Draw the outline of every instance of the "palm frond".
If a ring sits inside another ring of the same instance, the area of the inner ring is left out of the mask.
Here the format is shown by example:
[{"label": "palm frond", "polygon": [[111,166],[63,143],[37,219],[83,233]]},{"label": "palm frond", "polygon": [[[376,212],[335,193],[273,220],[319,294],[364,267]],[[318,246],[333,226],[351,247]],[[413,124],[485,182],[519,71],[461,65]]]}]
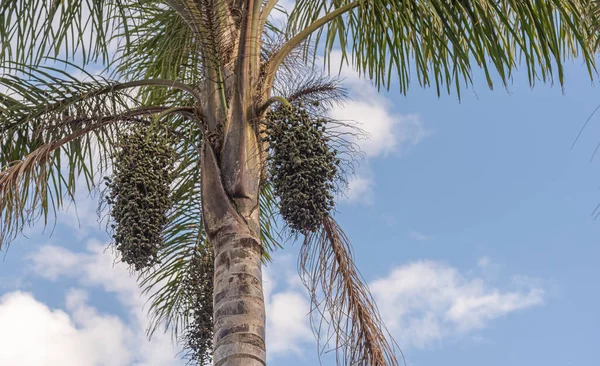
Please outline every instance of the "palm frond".
[{"label": "palm frond", "polygon": [[[471,84],[475,67],[483,69],[488,85],[492,87],[494,71],[503,85],[509,81],[514,70],[521,64],[527,68],[530,83],[534,84],[536,80],[557,80],[562,84],[564,75],[563,63],[566,58],[582,55],[591,75],[594,68],[594,61],[588,45],[589,21],[585,16],[588,8],[589,0],[463,0],[459,1],[437,0],[414,0],[398,2],[381,0],[369,1],[351,1],[299,0],[290,16],[288,30],[290,35],[306,34],[308,30],[315,31],[314,39],[323,42],[325,61],[328,66],[332,49],[339,44],[343,62],[352,61],[360,73],[373,80],[376,85],[389,87],[397,79],[401,93],[407,92],[414,73],[420,85],[436,87],[439,94],[444,87],[449,93],[454,89],[460,94],[461,86]],[[332,14],[342,8],[346,13],[329,21],[324,28],[316,29],[317,19],[326,14]]]},{"label": "palm frond", "polygon": [[279,209],[277,201],[275,197],[271,183],[267,181],[262,187],[259,199],[260,213],[260,220],[261,224],[260,231],[260,236],[261,242],[264,248],[263,257],[263,261],[266,262],[271,261],[271,254],[278,249],[283,248],[281,231],[278,226],[277,221],[279,213]]},{"label": "palm frond", "polygon": [[7,0],[0,3],[0,66],[6,67],[5,62],[8,61],[33,65],[39,65],[45,57],[60,57],[67,60],[79,59],[83,64],[100,60],[106,62],[110,56],[114,32],[127,22],[128,15],[127,8],[121,0],[71,0],[67,1],[53,0]]},{"label": "palm frond", "polygon": [[185,356],[190,363],[202,366],[207,366],[211,363],[212,355],[213,333],[214,335],[213,322],[214,262],[213,247],[209,245],[204,248],[198,248],[192,257],[190,266],[186,272],[185,287],[187,294],[187,307],[191,309],[190,313],[192,320],[186,327],[183,342],[187,353]]},{"label": "palm frond", "polygon": [[8,244],[27,226],[42,218],[47,225],[50,216],[63,205],[64,198],[74,196],[77,181],[82,177],[88,190],[95,189],[98,173],[106,170],[109,166],[115,139],[128,123],[138,123],[142,117],[165,114],[171,110],[168,106],[143,106],[133,97],[124,91],[129,87],[143,85],[134,83],[127,86],[87,74],[89,81],[79,81],[66,71],[50,67],[40,67],[35,69],[21,68],[19,75],[5,75],[0,78],[0,85],[9,90],[0,96],[0,175],[0,212],[3,218],[0,244]]},{"label": "palm frond", "polygon": [[589,6],[586,13],[586,18],[588,19],[589,27],[589,31],[588,33],[589,37],[588,42],[592,48],[593,52],[597,52],[600,47],[600,1],[594,0],[589,1]]},{"label": "palm frond", "polygon": [[202,72],[201,47],[195,40],[193,31],[181,16],[172,9],[151,2],[140,4],[137,10],[137,17],[131,22],[134,23],[118,36],[122,37],[129,36],[131,41],[121,47],[116,57],[107,68],[111,70],[113,76],[119,79],[130,80],[151,79],[156,78],[163,79],[178,80],[190,85],[198,85],[204,76]]},{"label": "palm frond", "polygon": [[[325,217],[321,230],[306,237],[300,253],[299,264],[300,275],[311,296],[313,323],[313,329],[319,340],[322,335],[328,340],[333,337],[335,344],[331,346],[335,351],[337,364],[363,366],[395,366],[399,364],[395,353],[397,352],[395,343],[383,324],[374,301],[355,266],[351,251],[349,240],[332,217]],[[323,346],[322,352],[330,346],[327,341]]]},{"label": "palm frond", "polygon": [[[28,136],[20,137],[26,141],[19,141],[16,149],[9,149],[10,153],[27,154],[18,160],[13,160],[0,171],[0,211],[2,218],[0,225],[0,246],[7,245],[27,226],[33,224],[43,217],[45,226],[48,224],[49,215],[56,214],[56,210],[64,206],[64,198],[74,198],[78,178],[83,177],[89,192],[95,188],[97,172],[103,172],[107,167],[106,163],[111,150],[111,140],[115,135],[114,124],[120,122],[134,121],[138,118],[154,114],[163,110],[143,108],[124,112],[121,114],[104,116],[70,134],[60,139],[46,142],[35,139],[27,143]],[[1,139],[6,143],[10,137]],[[98,168],[93,168],[96,163]]]}]

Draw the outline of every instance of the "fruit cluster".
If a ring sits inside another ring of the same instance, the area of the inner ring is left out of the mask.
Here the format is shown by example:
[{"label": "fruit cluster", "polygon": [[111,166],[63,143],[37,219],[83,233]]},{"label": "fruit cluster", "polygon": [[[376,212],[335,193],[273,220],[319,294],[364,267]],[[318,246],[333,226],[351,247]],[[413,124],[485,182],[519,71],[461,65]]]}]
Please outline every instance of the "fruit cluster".
[{"label": "fruit cluster", "polygon": [[213,328],[213,288],[214,260],[211,252],[211,248],[206,248],[207,250],[203,253],[196,250],[191,259],[189,268],[183,283],[190,320],[185,330],[185,347],[189,352],[188,357],[198,365],[205,365],[209,364],[212,352]]},{"label": "fruit cluster", "polygon": [[265,117],[265,140],[268,144],[269,154],[269,170],[273,184],[275,194],[280,200],[280,213],[289,226],[294,231],[304,233],[316,231],[321,224],[323,219],[334,208],[334,180],[337,174],[340,161],[336,157],[337,152],[330,148],[326,134],[326,120],[321,118],[314,118],[301,106],[282,106],[268,112]]},{"label": "fruit cluster", "polygon": [[113,178],[106,177],[107,193],[105,198],[111,209],[113,237],[116,248],[120,253],[123,261],[131,265],[138,271],[155,263],[158,251],[162,246],[162,232],[167,222],[167,211],[171,208],[170,186],[173,180],[174,151],[169,138],[165,132],[153,127],[142,126],[136,127],[119,141],[117,152],[113,157]]}]

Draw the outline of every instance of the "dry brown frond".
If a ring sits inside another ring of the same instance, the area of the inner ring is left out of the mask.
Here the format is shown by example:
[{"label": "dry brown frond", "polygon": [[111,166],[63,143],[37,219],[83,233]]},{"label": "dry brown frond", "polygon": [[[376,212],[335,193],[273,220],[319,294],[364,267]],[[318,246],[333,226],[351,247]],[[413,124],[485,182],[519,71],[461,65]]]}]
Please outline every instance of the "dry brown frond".
[{"label": "dry brown frond", "polygon": [[[5,170],[0,172],[0,209],[3,219],[0,223],[0,244],[10,242],[19,233],[20,233],[25,225],[38,218],[41,213],[36,207],[40,201],[44,202],[48,192],[48,189],[45,178],[47,177],[47,167],[45,163],[54,149],[54,144],[44,144],[32,152],[24,159],[11,165]],[[29,185],[31,181],[36,187],[31,191]]]},{"label": "dry brown frond", "polygon": [[[349,240],[335,221],[329,216],[324,219],[321,230],[306,237],[300,253],[299,268],[302,280],[310,292],[312,305],[311,312],[319,318],[313,324],[313,330],[319,339],[324,335],[327,339],[334,338],[337,365],[368,366],[399,366],[395,351],[400,352],[384,325],[372,296],[356,268],[352,257]],[[323,346],[327,347],[328,341]]]}]

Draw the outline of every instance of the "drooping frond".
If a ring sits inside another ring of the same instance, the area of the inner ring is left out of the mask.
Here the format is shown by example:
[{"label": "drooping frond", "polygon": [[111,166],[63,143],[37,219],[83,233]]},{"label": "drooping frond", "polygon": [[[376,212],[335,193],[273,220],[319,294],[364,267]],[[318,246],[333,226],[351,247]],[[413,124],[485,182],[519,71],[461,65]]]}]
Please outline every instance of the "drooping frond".
[{"label": "drooping frond", "polygon": [[[97,124],[110,116],[114,119],[130,117],[162,112],[166,109],[161,106],[142,106],[132,93],[126,91],[141,86],[150,86],[168,88],[179,86],[193,93],[191,89],[179,83],[161,80],[148,80],[139,82],[119,83],[84,73],[88,80],[81,81],[73,77],[69,71],[47,66],[35,68],[21,67],[18,73],[7,74],[0,77],[0,86],[8,91],[0,95],[0,111],[2,119],[0,129],[2,134],[0,156],[0,165],[4,166],[23,157],[39,142],[54,141],[89,127],[93,127],[90,131],[96,132],[96,138],[102,141],[108,138],[107,128],[99,129]],[[108,121],[104,121],[103,126],[110,127]],[[111,145],[106,141],[106,147]],[[81,68],[76,71],[84,72]]]},{"label": "drooping frond", "polygon": [[[7,244],[28,225],[42,218],[46,225],[50,216],[63,205],[63,199],[74,195],[76,182],[82,178],[88,190],[92,190],[98,181],[96,173],[106,170],[109,165],[115,138],[128,123],[138,123],[146,117],[170,112],[169,106],[142,106],[125,90],[149,83],[123,84],[88,75],[88,81],[79,81],[65,71],[48,67],[35,69],[22,68],[19,75],[5,75],[0,78],[0,84],[8,91],[0,95],[0,211],[2,218],[0,244]],[[159,84],[168,88],[173,84]],[[176,111],[184,111],[186,107],[180,107]],[[190,114],[194,109],[188,108]]]},{"label": "drooping frond", "polygon": [[28,64],[33,66],[38,65],[46,57],[59,57],[66,60],[78,59],[84,64],[98,60],[107,61],[114,46],[111,42],[116,31],[126,24],[130,13],[122,0],[70,0],[66,1],[56,0],[3,0],[0,4],[0,67],[6,67],[6,61]]},{"label": "drooping frond", "polygon": [[588,20],[589,26],[589,37],[588,42],[592,48],[593,52],[597,52],[600,47],[600,1],[590,0],[588,8],[586,14],[585,14]]},{"label": "drooping frond", "polygon": [[283,247],[281,243],[282,239],[277,223],[277,219],[279,214],[279,206],[274,194],[271,182],[265,182],[262,187],[259,199],[260,213],[260,219],[261,225],[260,230],[260,236],[261,242],[264,248],[263,257],[263,261],[267,262],[271,260],[271,253]]},{"label": "drooping frond", "polygon": [[[48,224],[48,218],[64,205],[63,201],[65,197],[73,198],[75,193],[75,185],[78,178],[83,177],[88,190],[92,190],[96,182],[94,164],[98,164],[100,172],[104,170],[112,136],[110,127],[119,122],[136,121],[137,118],[156,113],[154,109],[140,109],[102,117],[93,124],[88,125],[60,139],[45,142],[35,139],[29,140],[29,136],[24,137],[25,142],[15,149],[7,150],[14,153],[21,148],[21,154],[28,151],[23,157],[3,166],[0,172],[0,211],[2,218],[0,225],[0,244],[5,245],[10,243],[26,226],[34,224],[40,218],[44,218],[44,224]],[[109,138],[103,139],[96,138],[98,135]],[[3,138],[3,143],[8,140]]]},{"label": "drooping frond", "polygon": [[329,62],[333,47],[339,44],[343,61],[351,61],[362,74],[374,81],[377,86],[389,86],[397,79],[401,92],[406,93],[414,73],[420,85],[436,87],[439,94],[444,86],[449,93],[453,88],[460,94],[461,84],[471,84],[474,68],[482,68],[491,88],[494,71],[505,85],[511,77],[512,72],[521,64],[527,68],[530,84],[538,79],[563,81],[563,60],[582,54],[591,74],[594,67],[587,40],[589,29],[586,14],[590,0],[528,0],[524,1],[504,0],[426,0],[393,1],[381,0],[370,1],[356,0],[299,0],[290,16],[288,49],[295,46],[314,31],[315,38],[323,42],[325,62]]},{"label": "drooping frond", "polygon": [[[149,88],[172,89],[183,92],[197,101],[202,100],[199,92],[183,83],[176,81],[161,79],[145,79],[122,83],[89,74],[83,69],[73,64],[64,63],[65,69],[51,66],[45,66],[33,67],[22,65],[13,66],[13,72],[0,76],[0,85],[8,91],[0,95],[0,103],[4,126],[11,127],[34,123],[44,123],[47,128],[49,124],[61,121],[82,118],[92,118],[110,112],[132,108],[141,105],[134,88]],[[72,72],[80,72],[86,80],[81,80],[71,76]]]},{"label": "drooping frond", "polygon": [[[313,322],[313,329],[319,339],[323,337],[328,340],[322,347],[331,347],[336,353],[337,364],[342,365],[371,366],[395,366],[399,364],[395,353],[399,351],[383,323],[373,299],[361,276],[355,266],[351,251],[349,240],[334,220],[329,216],[324,219],[321,230],[306,237],[300,252],[299,267],[301,278],[311,295]],[[333,345],[327,344],[331,338],[335,339]]]}]

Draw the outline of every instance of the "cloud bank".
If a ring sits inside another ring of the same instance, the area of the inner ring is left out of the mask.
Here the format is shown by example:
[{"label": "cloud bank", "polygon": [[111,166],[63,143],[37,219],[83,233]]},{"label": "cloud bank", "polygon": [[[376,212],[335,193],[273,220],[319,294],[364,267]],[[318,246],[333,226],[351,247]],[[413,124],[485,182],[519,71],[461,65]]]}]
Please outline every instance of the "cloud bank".
[{"label": "cloud bank", "polygon": [[436,344],[447,338],[461,337],[488,326],[490,322],[520,310],[543,304],[544,290],[536,285],[524,286],[522,282],[513,281],[512,285],[516,289],[508,291],[499,289],[486,282],[483,277],[469,276],[446,264],[434,261],[419,261],[395,268],[386,276],[371,283],[370,287],[386,323],[400,345],[406,347],[425,348]]}]

